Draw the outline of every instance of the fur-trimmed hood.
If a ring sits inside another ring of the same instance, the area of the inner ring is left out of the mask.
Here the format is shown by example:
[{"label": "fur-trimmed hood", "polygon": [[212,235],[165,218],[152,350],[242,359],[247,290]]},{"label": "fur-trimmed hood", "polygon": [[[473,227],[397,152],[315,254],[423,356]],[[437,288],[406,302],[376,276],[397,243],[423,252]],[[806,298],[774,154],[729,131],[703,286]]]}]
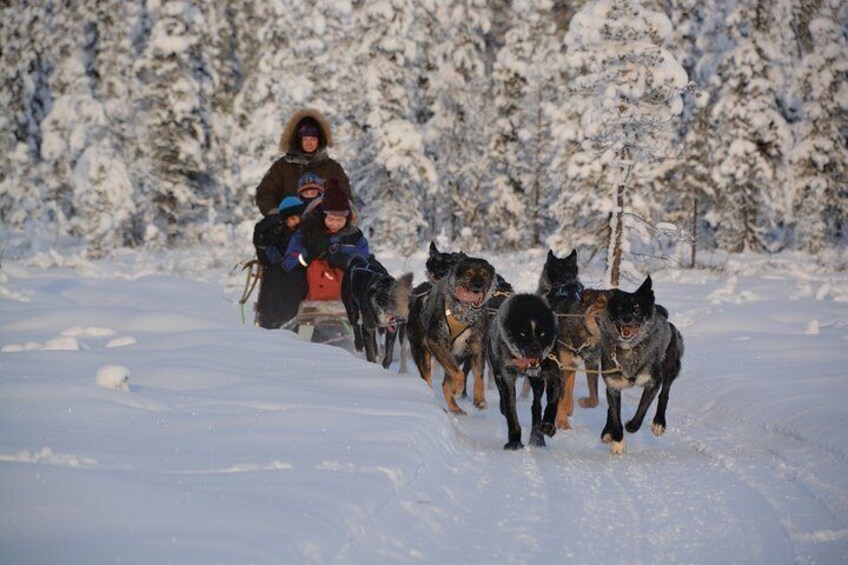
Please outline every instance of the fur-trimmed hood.
[{"label": "fur-trimmed hood", "polygon": [[279,145],[280,151],[284,153],[295,152],[300,152],[300,147],[295,143],[297,127],[301,121],[307,118],[313,119],[321,130],[321,136],[319,139],[319,151],[327,147],[331,147],[333,143],[329,122],[318,110],[307,108],[298,111],[290,118],[280,138]]}]

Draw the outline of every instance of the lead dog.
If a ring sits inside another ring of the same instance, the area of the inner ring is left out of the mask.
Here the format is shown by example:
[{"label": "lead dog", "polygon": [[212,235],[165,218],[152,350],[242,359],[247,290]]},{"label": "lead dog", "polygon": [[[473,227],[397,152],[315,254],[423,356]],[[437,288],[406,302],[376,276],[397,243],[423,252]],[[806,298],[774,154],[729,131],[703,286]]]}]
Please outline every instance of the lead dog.
[{"label": "lead dog", "polygon": [[457,405],[454,395],[461,393],[464,379],[460,366],[466,360],[470,360],[474,379],[473,403],[478,409],[486,408],[483,381],[484,351],[484,338],[486,334],[487,320],[485,305],[493,293],[495,286],[495,271],[491,264],[482,259],[467,257],[463,255],[424,297],[413,302],[407,327],[412,355],[422,378],[432,387],[431,362],[433,356],[442,365],[445,374],[442,389],[449,411],[456,414],[466,413]]},{"label": "lead dog", "polygon": [[[527,377],[533,389],[532,416],[531,445],[545,446],[544,435],[553,436],[556,432],[555,422],[560,391],[561,379],[556,363],[547,358],[554,348],[557,336],[556,322],[552,311],[539,296],[530,294],[515,294],[507,298],[495,316],[490,327],[487,349],[488,360],[493,370],[500,397],[500,411],[506,417],[508,428],[508,440],[503,449],[518,449],[522,447],[520,426],[516,408],[516,379],[522,375]],[[543,417],[541,407],[541,396],[546,390],[547,402]]]},{"label": "lead dog", "polygon": [[381,330],[385,331],[385,344],[382,366],[387,369],[391,365],[395,340],[399,338],[401,347],[401,370],[405,371],[405,361],[403,352],[405,324],[409,314],[409,298],[413,275],[409,272],[397,279],[391,276],[382,264],[371,255],[367,260],[357,256],[348,263],[344,273],[341,295],[349,322],[353,328],[357,352],[365,350],[367,361],[377,363],[377,332]]},{"label": "lead dog", "polygon": [[601,319],[601,346],[604,368],[615,372],[603,375],[606,386],[608,409],[607,421],[601,435],[603,441],[611,444],[612,454],[624,454],[625,448],[621,418],[621,389],[642,385],[643,391],[639,405],[634,416],[624,427],[631,433],[638,431],[650,405],[659,392],[659,399],[656,412],[651,425],[652,432],[659,437],[666,429],[666,412],[670,386],[679,373],[684,349],[682,336],[674,325],[668,321],[668,312],[661,306],[655,304],[651,278],[647,278],[633,294],[616,289],[612,291]]}]

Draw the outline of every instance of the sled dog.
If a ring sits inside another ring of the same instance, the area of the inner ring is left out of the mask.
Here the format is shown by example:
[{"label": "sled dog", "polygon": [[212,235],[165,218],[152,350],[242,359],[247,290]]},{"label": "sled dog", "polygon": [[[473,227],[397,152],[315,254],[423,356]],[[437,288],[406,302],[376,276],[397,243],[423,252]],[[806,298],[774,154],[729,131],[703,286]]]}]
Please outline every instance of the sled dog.
[{"label": "sled dog", "polygon": [[[541,297],[531,294],[514,294],[507,298],[492,320],[487,343],[487,356],[495,376],[495,380],[500,396],[500,411],[506,417],[508,429],[508,440],[503,449],[518,449],[523,447],[516,406],[516,379],[522,375],[527,377],[533,389],[533,396],[531,412],[532,420],[530,445],[545,446],[544,435],[553,436],[556,431],[555,422],[562,378],[555,362],[547,358],[554,348],[557,336],[557,329],[554,314]],[[546,392],[547,402],[543,416],[541,406],[542,392]]]},{"label": "sled dog", "polygon": [[403,350],[404,342],[405,324],[409,314],[410,290],[413,276],[410,272],[396,279],[390,275],[382,264],[372,254],[367,260],[357,256],[350,261],[344,272],[341,295],[349,321],[354,331],[355,346],[358,351],[365,350],[366,357],[369,362],[377,363],[377,332],[382,329],[385,333],[385,344],[382,366],[387,369],[391,365],[395,340],[400,339],[402,370],[405,363]]},{"label": "sled dog", "polygon": [[459,366],[466,359],[470,361],[474,379],[473,401],[477,408],[484,409],[486,405],[483,383],[484,344],[487,322],[485,305],[494,292],[495,271],[491,264],[482,259],[469,257],[463,255],[437,283],[423,296],[413,302],[408,323],[408,333],[412,355],[422,378],[432,387],[431,362],[433,356],[443,366],[445,375],[442,387],[449,411],[458,414],[466,413],[457,405],[454,396],[461,392],[464,378]]},{"label": "sled dog", "polygon": [[607,421],[601,435],[603,441],[611,444],[612,454],[624,454],[625,448],[621,418],[621,390],[637,385],[644,388],[637,410],[633,417],[624,427],[632,434],[640,428],[647,411],[658,392],[659,400],[651,428],[653,433],[660,437],[666,430],[666,411],[671,383],[679,375],[684,348],[682,336],[674,325],[668,321],[668,313],[662,306],[656,305],[650,275],[633,294],[616,289],[611,291],[607,305],[601,316],[601,351],[603,368],[616,371],[604,376],[608,405]]}]

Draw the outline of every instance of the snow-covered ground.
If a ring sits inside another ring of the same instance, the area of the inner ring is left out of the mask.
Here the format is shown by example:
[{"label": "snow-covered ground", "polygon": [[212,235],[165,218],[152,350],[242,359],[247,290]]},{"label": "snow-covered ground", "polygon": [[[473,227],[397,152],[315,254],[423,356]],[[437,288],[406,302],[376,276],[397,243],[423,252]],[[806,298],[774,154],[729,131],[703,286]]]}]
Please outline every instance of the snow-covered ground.
[{"label": "snow-covered ground", "polygon": [[[682,373],[671,391],[667,435],[656,439],[647,427],[627,437],[628,453],[614,457],[599,439],[606,411],[574,409],[573,430],[558,433],[545,447],[505,453],[506,423],[497,410],[497,391],[487,390],[490,408],[482,413],[465,401],[469,416],[454,417],[441,410],[442,399],[412,372],[385,371],[339,348],[304,343],[291,333],[266,331],[242,324],[236,303],[243,281],[222,261],[126,255],[111,263],[80,263],[76,268],[42,269],[28,263],[3,261],[0,282],[0,563],[618,563],[845,563],[848,559],[848,274],[820,272],[810,262],[776,259],[742,261],[720,271],[668,271],[653,273],[658,300],[667,307],[687,342]],[[544,258],[543,251],[523,257],[497,256],[492,262],[519,290],[532,291]],[[624,414],[633,413],[638,391],[626,392]],[[526,442],[530,403],[519,404]],[[423,255],[408,261],[421,281]],[[397,274],[406,266],[398,259],[385,262]],[[601,274],[589,272],[583,282],[596,283]],[[577,394],[585,394],[585,380],[579,376]]]}]

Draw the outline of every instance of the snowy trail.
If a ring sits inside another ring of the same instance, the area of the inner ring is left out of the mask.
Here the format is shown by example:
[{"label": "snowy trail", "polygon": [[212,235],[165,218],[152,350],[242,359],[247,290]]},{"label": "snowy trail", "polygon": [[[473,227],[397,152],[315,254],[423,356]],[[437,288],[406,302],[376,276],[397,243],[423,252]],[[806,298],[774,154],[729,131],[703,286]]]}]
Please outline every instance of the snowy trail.
[{"label": "snowy trail", "polygon": [[[624,457],[612,457],[596,435],[603,424],[604,410],[575,413],[575,429],[557,434],[545,448],[527,448],[516,453],[502,451],[506,429],[499,412],[476,412],[468,405],[469,417],[450,417],[460,443],[467,451],[455,484],[449,484],[451,512],[430,506],[428,531],[433,545],[420,554],[425,561],[451,560],[452,551],[464,551],[503,563],[528,563],[610,561],[654,562],[666,558],[673,562],[712,562],[722,560],[753,563],[787,562],[787,555],[800,557],[783,525],[782,509],[771,506],[744,475],[727,470],[727,464],[713,461],[705,442],[717,443],[711,438],[673,437],[677,431],[660,439],[628,435],[631,451]],[[377,516],[369,527],[376,531],[389,531],[399,518],[395,515]],[[519,403],[525,435],[529,422],[529,402]],[[355,555],[362,557],[384,550],[367,543]],[[435,491],[434,485],[420,485],[421,490]],[[492,539],[482,548],[475,540]],[[635,399],[627,405],[635,410]]]},{"label": "snowy trail", "polygon": [[[218,286],[163,275],[133,279],[80,278],[71,273],[16,270],[7,269],[0,326],[0,562],[161,563],[589,563],[835,563],[848,561],[848,391],[844,385],[848,335],[848,279],[835,277],[787,305],[784,297],[811,282],[753,276],[732,280],[692,273],[692,280],[661,282],[664,299],[684,332],[687,347],[683,373],[671,390],[668,433],[656,439],[647,427],[627,437],[627,454],[613,457],[598,438],[605,419],[605,403],[592,410],[575,409],[572,429],[547,440],[548,447],[505,452],[506,425],[497,408],[497,390],[486,389],[490,409],[480,412],[463,399],[468,416],[452,416],[442,411],[440,393],[428,389],[416,374],[382,370],[338,348],[303,343],[287,332],[267,332],[226,322],[236,316]],[[106,367],[126,367],[129,390],[106,388],[94,377]],[[518,401],[525,444],[529,433],[530,400]],[[636,409],[638,390],[623,394],[625,417]],[[576,395],[585,394],[585,378],[580,375]]]}]

